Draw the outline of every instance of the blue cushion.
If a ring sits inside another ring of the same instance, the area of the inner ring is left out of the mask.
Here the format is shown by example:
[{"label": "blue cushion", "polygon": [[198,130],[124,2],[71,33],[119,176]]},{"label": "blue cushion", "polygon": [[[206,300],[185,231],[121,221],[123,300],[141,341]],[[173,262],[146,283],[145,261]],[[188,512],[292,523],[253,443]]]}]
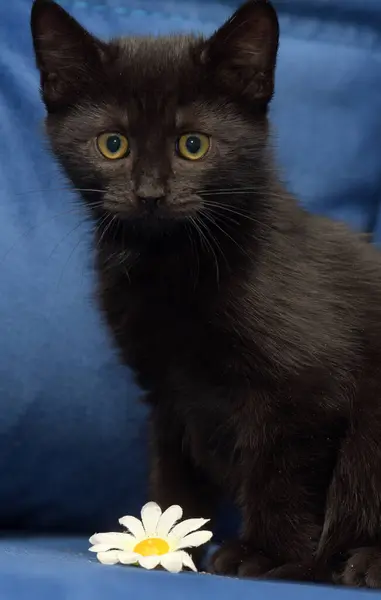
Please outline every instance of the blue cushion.
[{"label": "blue cushion", "polygon": [[277,91],[273,105],[273,117],[283,179],[309,210],[347,221],[351,227],[374,233],[375,241],[381,242],[380,231],[377,226],[381,199],[381,157],[380,144],[381,122],[381,5],[371,0],[331,0],[278,0],[278,6],[281,18],[281,38],[278,68]]},{"label": "blue cushion", "polygon": [[318,600],[324,595],[327,600],[345,600],[369,598],[368,592],[356,592],[344,588],[333,590],[327,588],[247,581],[186,573],[175,575],[157,571],[149,572],[137,568],[117,566],[113,567],[101,565],[86,552],[88,547],[86,540],[66,538],[36,539],[31,538],[15,540],[3,538],[0,542],[0,597],[9,600],[102,600],[108,598],[115,600],[188,600],[195,597],[199,600],[249,598],[260,600],[279,597],[283,600]]},{"label": "blue cushion", "polygon": [[[94,274],[92,270],[89,229],[81,209],[44,146],[42,128],[43,109],[38,96],[38,77],[34,67],[28,23],[31,0],[0,2],[0,120],[2,134],[0,148],[0,324],[2,333],[0,351],[2,417],[0,421],[0,525],[40,529],[109,530],[121,514],[136,513],[146,497],[146,474],[145,409],[138,401],[139,394],[127,369],[119,365],[117,355],[93,300]],[[282,29],[276,97],[273,108],[274,136],[284,179],[309,209],[347,220],[354,227],[374,231],[377,240],[381,240],[380,206],[381,58],[381,5],[371,0],[278,0]],[[62,4],[95,33],[106,37],[112,34],[198,30],[209,33],[239,4],[234,0],[62,0]],[[79,570],[91,567],[84,563]]]}]

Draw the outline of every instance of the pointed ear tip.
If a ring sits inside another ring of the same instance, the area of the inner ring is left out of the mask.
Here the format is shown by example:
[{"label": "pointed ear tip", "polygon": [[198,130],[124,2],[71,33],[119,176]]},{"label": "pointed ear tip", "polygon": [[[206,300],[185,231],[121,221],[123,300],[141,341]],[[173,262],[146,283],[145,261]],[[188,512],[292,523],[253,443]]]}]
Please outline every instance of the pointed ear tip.
[{"label": "pointed ear tip", "polygon": [[32,7],[32,13],[36,11],[36,10],[40,10],[42,8],[56,3],[51,0],[34,0]]},{"label": "pointed ear tip", "polygon": [[278,16],[277,11],[273,4],[271,2],[267,1],[266,1],[264,6],[265,6],[267,12],[270,17],[277,22],[278,22]]},{"label": "pointed ear tip", "polygon": [[60,5],[59,5],[53,0],[34,0],[31,11],[31,18],[32,24],[41,15],[42,11],[46,11],[48,9],[56,9],[63,10]]},{"label": "pointed ear tip", "polygon": [[253,13],[257,15],[257,19],[254,20],[258,23],[263,23],[268,31],[273,36],[279,38],[279,31],[280,29],[278,15],[277,11],[273,4],[268,0],[252,0],[248,4],[252,4]]},{"label": "pointed ear tip", "polygon": [[244,10],[252,11],[255,13],[261,14],[266,17],[271,19],[275,22],[279,21],[278,20],[277,12],[273,4],[270,0],[250,0],[237,11]]},{"label": "pointed ear tip", "polygon": [[54,0],[34,0],[33,3],[32,9],[38,8],[46,6],[59,6],[59,4]]},{"label": "pointed ear tip", "polygon": [[272,18],[274,20],[278,20],[277,12],[273,4],[270,0],[252,0],[247,4],[252,5],[252,9],[256,10],[259,12],[261,12],[268,17]]},{"label": "pointed ear tip", "polygon": [[46,30],[61,28],[61,22],[66,20],[66,18],[70,17],[64,8],[58,3],[53,0],[34,0],[31,11],[30,20],[30,25],[33,37],[37,38]]}]

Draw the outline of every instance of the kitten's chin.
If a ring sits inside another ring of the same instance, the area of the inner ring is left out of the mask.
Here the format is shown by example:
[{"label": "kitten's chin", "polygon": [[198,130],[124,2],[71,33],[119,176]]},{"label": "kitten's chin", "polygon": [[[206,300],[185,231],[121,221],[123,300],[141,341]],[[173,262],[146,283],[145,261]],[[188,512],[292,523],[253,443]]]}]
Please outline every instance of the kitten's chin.
[{"label": "kitten's chin", "polygon": [[[197,215],[200,203],[188,202],[176,205],[155,205],[121,206],[120,203],[105,202],[100,215],[97,215],[97,219],[104,223],[104,227],[111,237],[118,231],[124,240],[136,245],[141,245],[153,240],[167,238],[171,239],[179,233],[182,235],[190,229],[192,221]],[[111,221],[115,224],[107,228],[107,224]]]},{"label": "kitten's chin", "polygon": [[143,243],[152,239],[166,237],[176,232],[184,229],[189,221],[189,215],[185,214],[137,214],[133,215],[125,213],[118,213],[117,218],[122,227],[127,239]]}]

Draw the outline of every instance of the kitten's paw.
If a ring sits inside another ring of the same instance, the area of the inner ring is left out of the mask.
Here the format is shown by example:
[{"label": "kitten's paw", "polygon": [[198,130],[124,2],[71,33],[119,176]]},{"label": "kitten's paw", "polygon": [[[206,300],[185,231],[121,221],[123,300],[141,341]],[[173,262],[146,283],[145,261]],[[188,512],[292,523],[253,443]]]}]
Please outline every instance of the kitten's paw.
[{"label": "kitten's paw", "polygon": [[253,550],[254,549],[239,541],[233,541],[225,544],[213,554],[209,566],[209,572],[220,575],[226,575],[267,580],[285,580],[299,582],[333,583],[332,572],[327,566],[318,566],[311,560],[310,564],[306,563],[289,563],[281,565],[261,552]]},{"label": "kitten's paw", "polygon": [[349,586],[373,588],[381,588],[381,547],[363,547],[350,552],[350,556],[346,562],[343,570],[340,575],[336,578],[337,582]]},{"label": "kitten's paw", "polygon": [[211,559],[209,566],[209,571],[215,574],[222,575],[237,575],[241,577],[259,577],[271,569],[274,565],[270,559],[259,552],[255,553],[246,545],[242,542],[238,541],[233,541],[224,544],[220,549],[215,552]]},{"label": "kitten's paw", "polygon": [[264,574],[263,578],[266,579],[285,580],[299,582],[331,583],[333,580],[331,568],[330,570],[328,566],[321,567],[313,564],[293,563],[289,563],[272,569]]}]

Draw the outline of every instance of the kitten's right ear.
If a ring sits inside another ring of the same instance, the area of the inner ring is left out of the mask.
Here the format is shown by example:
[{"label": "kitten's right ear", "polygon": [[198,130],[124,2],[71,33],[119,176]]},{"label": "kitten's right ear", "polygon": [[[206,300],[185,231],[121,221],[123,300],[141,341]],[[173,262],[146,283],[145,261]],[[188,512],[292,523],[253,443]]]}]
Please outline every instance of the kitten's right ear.
[{"label": "kitten's right ear", "polygon": [[75,100],[91,83],[102,67],[102,61],[105,51],[106,45],[86,31],[83,27],[60,6],[52,0],[34,0],[31,16],[31,27],[36,60],[41,76],[41,87],[43,98],[48,110],[52,112],[62,107],[72,104]]},{"label": "kitten's right ear", "polygon": [[274,89],[274,79],[279,37],[279,26],[276,12],[269,0],[247,0],[234,14],[204,45],[201,52],[201,62],[208,69],[210,77],[214,79],[217,85],[231,93],[245,98],[254,103],[259,103],[266,106],[271,99]]}]

